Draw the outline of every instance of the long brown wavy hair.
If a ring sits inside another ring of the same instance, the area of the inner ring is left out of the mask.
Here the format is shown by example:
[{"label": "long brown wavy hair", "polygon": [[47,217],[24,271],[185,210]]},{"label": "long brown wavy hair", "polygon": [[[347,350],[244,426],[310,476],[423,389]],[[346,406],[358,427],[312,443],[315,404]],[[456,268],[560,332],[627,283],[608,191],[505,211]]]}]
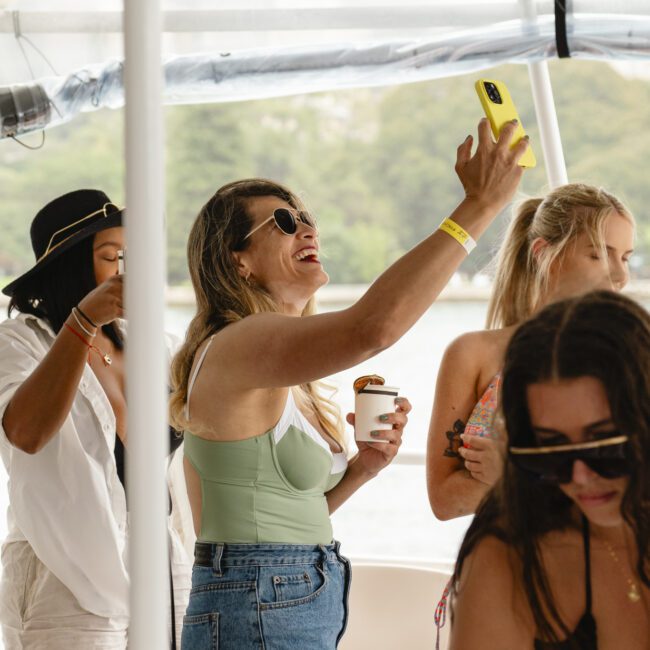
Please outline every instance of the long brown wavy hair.
[{"label": "long brown wavy hair", "polygon": [[[490,329],[505,327],[519,323],[530,317],[539,304],[541,298],[547,289],[550,268],[566,251],[580,234],[585,233],[589,235],[594,246],[605,254],[604,227],[606,218],[613,213],[617,213],[635,223],[632,214],[620,200],[602,188],[580,183],[573,183],[558,187],[543,198],[530,198],[519,204],[516,208],[496,258],[496,271],[492,294],[488,307],[486,327]],[[539,237],[550,243],[536,257],[533,253],[532,244]]]},{"label": "long brown wavy hair", "polygon": [[[650,484],[647,473],[650,462],[650,316],[640,305],[620,294],[599,290],[585,296],[552,304],[519,328],[511,339],[506,354],[502,388],[502,405],[509,446],[530,447],[538,445],[531,426],[527,400],[527,388],[530,384],[588,376],[598,379],[604,385],[616,429],[628,436],[629,480],[621,505],[623,518],[632,529],[639,554],[636,570],[643,583],[650,586]],[[548,532],[574,526],[574,503],[556,486],[542,483],[507,460],[502,478],[485,497],[462,543],[453,577],[453,592],[457,589],[464,562],[482,538],[493,535],[505,542],[518,556],[520,568],[516,577],[524,588],[536,626],[538,638],[548,642],[558,642],[557,628],[566,636],[571,633],[558,613],[539,551],[540,540]]]},{"label": "long brown wavy hair", "polygon": [[[171,371],[170,421],[177,430],[184,430],[188,425],[184,413],[189,377],[196,351],[209,336],[228,325],[256,313],[281,311],[264,287],[246,281],[237,271],[232,253],[246,249],[250,242],[244,238],[253,225],[247,209],[249,199],[264,196],[275,196],[285,201],[297,210],[306,210],[300,198],[286,188],[270,180],[254,178],[233,182],[221,187],[201,209],[191,229],[187,249],[190,275],[196,298],[197,311],[189,326],[184,343],[173,359]],[[342,445],[344,441],[342,421],[339,408],[321,393],[322,382],[310,382],[299,387],[298,399],[308,403],[324,430]],[[315,313],[315,300],[311,298],[303,311],[303,317]]]}]

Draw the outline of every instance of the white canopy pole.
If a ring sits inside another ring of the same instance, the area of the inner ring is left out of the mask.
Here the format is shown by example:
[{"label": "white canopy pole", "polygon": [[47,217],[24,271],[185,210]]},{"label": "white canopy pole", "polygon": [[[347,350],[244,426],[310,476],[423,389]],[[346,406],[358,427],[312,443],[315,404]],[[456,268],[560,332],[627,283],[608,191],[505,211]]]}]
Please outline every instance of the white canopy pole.
[{"label": "white canopy pole", "polygon": [[528,63],[529,73],[538,126],[540,133],[541,144],[544,156],[548,180],[551,189],[555,188],[568,182],[568,176],[563,151],[559,126],[554,101],[547,61]]},{"label": "white canopy pole", "polygon": [[167,374],[163,325],[164,319],[165,243],[163,219],[164,197],[161,42],[160,0],[125,1],[126,195],[126,221],[128,250],[126,270],[126,306],[128,322],[127,359],[128,438],[127,479],[130,514],[129,569],[131,578],[131,620],[129,634],[129,648],[133,650],[163,649],[169,646],[167,627],[167,595],[169,591],[166,520],[167,501],[164,468],[167,440]]},{"label": "white canopy pole", "polygon": [[[547,61],[538,61],[527,64],[530,78],[535,109],[549,185],[552,189],[569,182],[563,152],[560,131],[554,101]],[[525,20],[529,22],[535,32],[537,20],[536,4],[534,0],[520,0]]]}]

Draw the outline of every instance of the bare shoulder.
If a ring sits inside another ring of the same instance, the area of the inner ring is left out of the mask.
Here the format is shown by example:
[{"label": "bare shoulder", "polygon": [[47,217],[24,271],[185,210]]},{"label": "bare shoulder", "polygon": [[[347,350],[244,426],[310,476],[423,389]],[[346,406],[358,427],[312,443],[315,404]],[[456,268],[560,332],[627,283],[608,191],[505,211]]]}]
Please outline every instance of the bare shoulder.
[{"label": "bare shoulder", "polygon": [[[489,535],[479,541],[465,560],[460,580],[459,592],[466,589],[470,590],[476,585],[482,585],[484,590],[510,595],[523,594],[522,588],[519,577],[522,570],[521,560],[515,551],[509,544],[493,535]],[[582,541],[580,532],[572,529],[547,532],[539,541],[540,549],[543,556],[564,549],[570,552],[577,548],[582,553]]]},{"label": "bare shoulder", "polygon": [[478,330],[464,333],[453,339],[446,349],[446,353],[452,355],[466,355],[474,353],[481,349],[482,345],[484,345],[490,334],[490,330]]},{"label": "bare shoulder", "polygon": [[219,391],[221,387],[227,390],[229,373],[227,355],[223,354],[228,347],[231,336],[227,330],[237,327],[237,322],[218,331],[205,339],[197,348],[195,352],[190,373],[190,378],[194,377],[196,382],[192,393],[198,398],[202,391],[202,387],[207,384],[212,392]]},{"label": "bare shoulder", "polygon": [[513,328],[505,328],[497,330],[481,330],[468,332],[461,335],[454,339],[447,347],[446,354],[451,356],[484,360],[493,356],[497,355],[501,356],[507,345],[513,332]]},{"label": "bare shoulder", "polygon": [[[259,335],[259,331],[267,329],[271,332],[277,327],[281,327],[286,322],[293,322],[294,318],[278,313],[256,313],[247,316],[222,328],[213,335],[213,343],[211,347],[214,352],[221,350],[226,350],[232,345],[241,341],[245,341],[248,336]],[[267,343],[271,343],[270,339]]]},{"label": "bare shoulder", "polygon": [[486,647],[513,648],[532,647],[534,626],[526,602],[526,597],[519,579],[519,561],[513,549],[493,535],[481,540],[466,558],[454,602],[454,624],[452,630],[452,650],[473,647]]},{"label": "bare shoulder", "polygon": [[507,345],[500,330],[479,330],[465,333],[459,336],[448,345],[444,355],[443,365],[449,368],[462,369],[465,377],[471,374],[476,391],[480,388],[481,381],[484,374],[490,374],[489,380],[501,368],[503,355]]},{"label": "bare shoulder", "polygon": [[489,584],[496,589],[508,586],[512,587],[513,577],[517,562],[514,551],[503,541],[491,534],[479,541],[465,561],[460,582],[460,590],[464,589],[466,585],[470,585],[475,582]]},{"label": "bare shoulder", "polygon": [[286,401],[286,388],[263,388],[252,386],[244,387],[232,379],[237,373],[237,365],[228,353],[228,345],[223,342],[228,340],[226,329],[239,327],[239,322],[219,331],[201,343],[195,353],[190,376],[195,380],[188,395],[189,409],[191,416],[191,429],[194,434],[204,438],[218,440],[239,440],[253,437],[272,428],[279,418]]},{"label": "bare shoulder", "polygon": [[440,372],[442,376],[446,376],[451,372],[456,376],[460,370],[464,377],[475,377],[478,373],[482,364],[482,358],[481,341],[483,332],[469,332],[461,335],[451,341],[445,350],[440,368]]},{"label": "bare shoulder", "polygon": [[280,321],[290,317],[274,313],[250,314],[242,319],[227,325],[213,334],[200,345],[195,355],[195,360],[199,359],[205,347],[209,344],[209,349],[205,356],[204,365],[208,366],[216,362],[221,366],[228,363],[229,354],[235,350],[245,350],[250,337],[259,335],[259,330],[268,328],[270,332],[267,341],[267,346],[272,344],[272,332],[275,327],[281,326]]},{"label": "bare shoulder", "polygon": [[510,617],[515,612],[519,614],[519,619],[527,617],[527,609],[521,606],[527,600],[520,580],[521,570],[521,562],[513,548],[503,541],[494,536],[488,536],[480,541],[468,556],[463,567],[458,590],[457,606],[469,605],[471,610],[482,609],[487,617],[501,617],[505,614]]},{"label": "bare shoulder", "polygon": [[310,317],[295,317],[273,312],[251,314],[227,325],[214,334],[206,360],[210,364],[217,364],[219,373],[226,368],[231,382],[236,380],[237,375],[245,368],[252,371],[254,375],[270,368],[277,373],[277,364],[272,362],[282,355],[283,343],[292,337]]}]

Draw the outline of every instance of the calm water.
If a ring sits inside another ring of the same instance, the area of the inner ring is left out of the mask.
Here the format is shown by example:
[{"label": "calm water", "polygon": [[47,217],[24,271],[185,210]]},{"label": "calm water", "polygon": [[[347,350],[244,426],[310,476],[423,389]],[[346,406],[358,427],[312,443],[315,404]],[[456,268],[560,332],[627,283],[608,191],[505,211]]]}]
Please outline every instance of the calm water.
[{"label": "calm water", "polygon": [[[378,556],[429,560],[452,561],[470,519],[465,518],[450,522],[439,522],[432,516],[426,494],[424,467],[412,466],[397,466],[386,469],[374,480],[362,488],[333,516],[335,535],[341,541],[344,552],[351,556]],[[352,380],[362,374],[376,373],[386,377],[387,383],[401,387],[401,394],[409,398],[413,406],[402,449],[425,450],[427,433],[437,370],[446,345],[462,332],[483,328],[487,303],[438,303],[392,348],[354,368],[331,377],[331,383],[337,387],[336,399],[345,413],[353,410]],[[184,308],[170,308],[166,315],[166,328],[179,336],[183,335],[194,310]],[[4,469],[0,464],[0,512],[4,513],[7,505],[6,480]],[[4,516],[0,516],[0,540],[5,537],[6,525]]]}]

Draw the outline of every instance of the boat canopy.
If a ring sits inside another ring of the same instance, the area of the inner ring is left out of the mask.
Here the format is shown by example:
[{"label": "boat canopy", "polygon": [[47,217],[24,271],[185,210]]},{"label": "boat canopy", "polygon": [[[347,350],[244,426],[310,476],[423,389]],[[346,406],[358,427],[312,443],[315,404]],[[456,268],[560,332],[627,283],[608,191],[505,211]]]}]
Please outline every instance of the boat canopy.
[{"label": "boat canopy", "polygon": [[[640,0],[555,0],[410,0],[406,6],[384,0],[241,0],[215,5],[208,0],[162,0],[164,87],[165,104],[240,101],[346,88],[396,85],[479,71],[504,63],[532,63],[560,57],[637,63],[640,74],[650,73],[650,3]],[[124,105],[122,15],[122,0],[58,0],[54,9],[48,0],[0,0],[0,49],[4,54],[0,74],[0,133],[3,138],[66,122],[81,112]]]}]

